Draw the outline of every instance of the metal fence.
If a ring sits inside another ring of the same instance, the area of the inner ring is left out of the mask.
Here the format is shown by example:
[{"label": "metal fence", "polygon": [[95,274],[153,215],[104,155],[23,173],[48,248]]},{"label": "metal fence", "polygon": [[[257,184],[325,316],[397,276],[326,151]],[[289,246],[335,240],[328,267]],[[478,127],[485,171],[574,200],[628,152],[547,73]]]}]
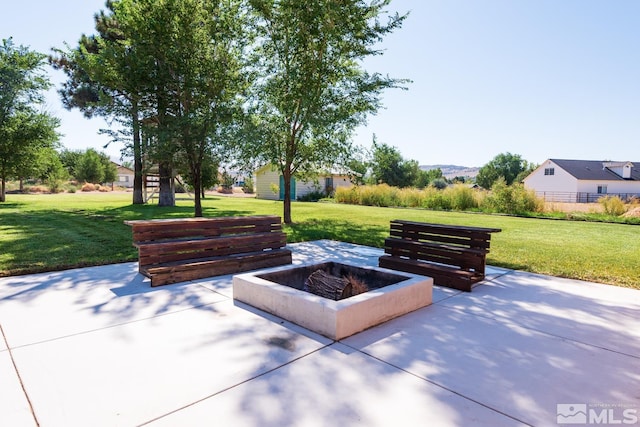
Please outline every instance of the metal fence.
[{"label": "metal fence", "polygon": [[633,199],[640,199],[640,193],[599,193],[577,192],[536,192],[537,196],[544,199],[547,202],[579,203],[593,203],[598,202],[599,199],[606,196],[617,197],[628,203]]}]

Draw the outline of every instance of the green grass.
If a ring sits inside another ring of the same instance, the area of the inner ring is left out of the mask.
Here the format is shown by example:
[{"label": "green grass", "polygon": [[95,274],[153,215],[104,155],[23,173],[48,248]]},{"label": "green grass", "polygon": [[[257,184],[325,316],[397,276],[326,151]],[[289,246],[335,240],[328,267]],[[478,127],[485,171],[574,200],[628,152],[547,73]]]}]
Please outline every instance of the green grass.
[{"label": "green grass", "polygon": [[[502,228],[502,232],[493,235],[491,249],[487,262],[492,265],[563,277],[580,279],[640,289],[638,273],[638,256],[640,252],[640,227],[632,225],[526,218],[470,213],[434,211],[415,209],[367,207],[329,203],[313,203],[293,202],[293,224],[285,227],[289,243],[321,239],[331,239],[380,247],[388,233],[389,221],[396,218],[428,222]],[[14,275],[136,260],[137,254],[131,243],[131,229],[123,224],[124,220],[193,216],[193,206],[191,201],[178,201],[176,207],[160,208],[155,205],[131,205],[131,194],[117,193],[67,193],[54,195],[8,195],[6,203],[0,204],[0,276]],[[282,215],[282,202],[239,198],[208,197],[203,202],[204,216],[267,214]]]}]

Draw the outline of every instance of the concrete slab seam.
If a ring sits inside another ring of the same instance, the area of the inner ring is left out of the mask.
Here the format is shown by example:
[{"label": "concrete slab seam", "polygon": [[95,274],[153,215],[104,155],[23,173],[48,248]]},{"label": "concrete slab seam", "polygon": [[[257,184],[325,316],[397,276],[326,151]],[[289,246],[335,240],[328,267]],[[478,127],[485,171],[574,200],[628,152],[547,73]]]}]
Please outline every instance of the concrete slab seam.
[{"label": "concrete slab seam", "polygon": [[214,302],[185,308],[174,311],[163,313],[147,317],[119,323],[113,324],[106,326],[87,330],[70,334],[59,336],[52,338],[12,347],[15,349],[20,349],[51,342],[97,332],[127,325],[146,321],[157,318],[180,313],[188,310],[197,309],[224,302],[227,302],[228,298],[224,300]]},{"label": "concrete slab seam", "polygon": [[266,375],[278,370],[295,362],[313,354],[330,346],[336,343],[335,341],[320,347],[308,353],[304,354],[278,366],[252,377],[239,382],[202,398],[196,400],[188,404],[170,411],[166,413],[153,418],[138,425],[137,427],[145,426],[161,419],[198,404],[218,395]]},{"label": "concrete slab seam", "polygon": [[19,382],[21,388],[28,403],[30,411],[36,425],[37,426],[41,426],[36,415],[34,408],[23,381],[17,366],[13,353],[1,324],[0,325],[0,332],[7,348],[8,353],[15,372]]},{"label": "concrete slab seam", "polygon": [[534,427],[533,425],[517,418],[502,411],[472,398],[461,393],[436,382],[425,377],[420,376],[414,373],[375,356],[364,351],[341,342],[344,345],[362,354],[401,371],[412,376],[456,395],[466,400],[470,401],[497,413],[530,427]]}]

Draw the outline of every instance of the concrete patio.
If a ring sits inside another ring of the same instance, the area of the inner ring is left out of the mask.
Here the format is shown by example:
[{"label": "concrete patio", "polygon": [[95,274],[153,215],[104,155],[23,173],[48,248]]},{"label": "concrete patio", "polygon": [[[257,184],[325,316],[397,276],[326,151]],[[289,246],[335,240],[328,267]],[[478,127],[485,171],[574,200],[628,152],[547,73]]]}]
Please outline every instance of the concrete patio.
[{"label": "concrete patio", "polygon": [[[468,294],[434,286],[432,305],[337,342],[233,300],[231,275],[150,289],[148,280],[137,273],[137,263],[128,263],[0,279],[0,426],[328,426],[424,426],[608,425],[640,425],[640,291],[489,267],[488,278]],[[330,260],[375,266],[381,250],[327,240],[288,245],[294,253],[294,264]]]}]

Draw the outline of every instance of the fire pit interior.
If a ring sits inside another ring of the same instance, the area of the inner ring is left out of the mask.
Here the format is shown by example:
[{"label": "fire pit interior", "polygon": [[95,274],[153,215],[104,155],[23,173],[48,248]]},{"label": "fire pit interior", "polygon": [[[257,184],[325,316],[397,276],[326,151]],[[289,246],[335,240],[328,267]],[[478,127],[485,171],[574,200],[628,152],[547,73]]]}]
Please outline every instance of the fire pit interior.
[{"label": "fire pit interior", "polygon": [[234,299],[251,305],[333,339],[338,340],[417,309],[431,304],[433,279],[404,272],[399,274],[395,271],[377,267],[360,267],[331,261],[317,264],[294,267],[288,266],[262,271],[236,275],[233,279]]},{"label": "fire pit interior", "polygon": [[364,268],[333,262],[312,265],[257,275],[257,277],[286,286],[312,293],[329,299],[338,300],[348,298],[367,291],[377,289],[406,280],[408,276],[372,269]]}]

